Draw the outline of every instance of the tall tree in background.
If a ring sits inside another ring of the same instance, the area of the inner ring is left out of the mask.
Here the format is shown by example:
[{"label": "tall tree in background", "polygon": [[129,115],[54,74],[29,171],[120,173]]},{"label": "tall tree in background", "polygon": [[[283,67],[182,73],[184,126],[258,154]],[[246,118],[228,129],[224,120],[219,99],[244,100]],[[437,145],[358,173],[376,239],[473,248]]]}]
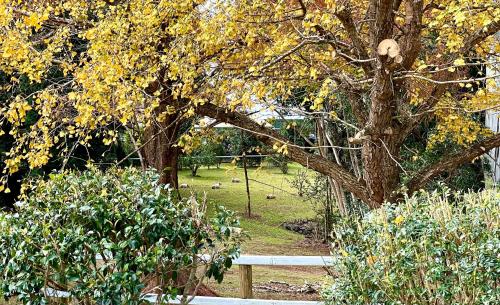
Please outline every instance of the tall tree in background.
[{"label": "tall tree in background", "polygon": [[[66,77],[31,95],[15,94],[2,109],[0,119],[13,124],[14,145],[6,161],[6,174],[13,174],[24,160],[33,168],[46,164],[51,156],[50,149],[59,142],[74,138],[86,146],[95,133],[103,137],[106,145],[115,141],[122,126],[136,131],[151,130],[136,147],[152,152],[148,158],[163,172],[170,161],[156,163],[159,155],[169,150],[175,137],[168,129],[177,119],[208,116],[222,122],[227,122],[255,134],[262,141],[297,162],[326,175],[340,187],[373,208],[377,208],[386,200],[396,200],[405,189],[411,194],[442,173],[450,172],[500,145],[500,135],[491,135],[472,114],[499,106],[498,94],[493,92],[494,81],[485,89],[470,91],[478,83],[491,81],[497,75],[468,77],[467,70],[472,66],[482,65],[494,67],[500,47],[491,37],[500,29],[500,7],[495,0],[372,0],[355,1],[309,0],[201,1],[132,0],[112,1],[26,1],[0,0],[0,69],[9,75],[13,87],[22,75],[35,83],[44,79],[50,70],[59,69]],[[255,108],[267,111],[295,111],[323,124],[325,132],[320,149],[328,150],[320,154],[294,144],[274,130],[248,116]],[[454,154],[447,154],[415,171],[403,167],[405,142],[424,122],[436,121],[436,132],[426,138],[428,150],[445,141],[457,142],[461,148]],[[292,108],[279,102],[303,88],[307,89],[306,102]],[[27,110],[37,112],[39,119],[28,131],[23,128]],[[183,134],[179,142],[189,145],[190,134]],[[342,159],[331,160],[335,148]],[[344,132],[331,133],[341,125]],[[75,41],[83,40],[77,51]]]},{"label": "tall tree in background", "polygon": [[[487,77],[483,75],[469,76],[468,70],[475,66],[494,66],[498,59],[499,45],[492,37],[500,28],[500,8],[497,1],[454,0],[450,1],[397,0],[343,1],[263,1],[233,1],[220,8],[220,28],[225,29],[226,36],[218,39],[241,42],[242,46],[235,51],[219,57],[221,71],[214,94],[219,93],[220,99],[213,104],[198,106],[199,112],[255,132],[262,140],[287,152],[290,158],[330,177],[342,187],[373,208],[379,207],[384,201],[397,199],[405,190],[411,193],[425,186],[430,180],[470,162],[492,148],[500,145],[500,135],[492,135],[476,118],[475,113],[500,106],[499,97],[493,80],[498,74]],[[287,106],[276,102],[294,93],[297,88],[308,88],[307,103],[290,110],[338,126],[343,125],[348,132],[343,139],[329,139],[333,127],[327,127],[321,149],[355,152],[352,159],[359,159],[360,171],[345,163],[327,160],[326,155],[309,154],[272,130],[248,118],[245,113],[255,101],[270,110]],[[429,149],[447,141],[457,142],[461,148],[453,154],[447,154],[413,172],[402,167],[404,144],[422,124],[433,121],[438,125],[425,141]],[[475,90],[481,83],[487,83],[487,88]],[[233,98],[228,103],[229,93]]]}]

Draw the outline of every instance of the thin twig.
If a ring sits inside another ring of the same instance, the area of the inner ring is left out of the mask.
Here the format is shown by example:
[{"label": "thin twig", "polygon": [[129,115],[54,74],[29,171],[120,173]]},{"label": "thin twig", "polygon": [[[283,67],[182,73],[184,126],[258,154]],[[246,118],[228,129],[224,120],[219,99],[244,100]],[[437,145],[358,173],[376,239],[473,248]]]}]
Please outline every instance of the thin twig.
[{"label": "thin twig", "polygon": [[382,139],[380,139],[381,142],[384,147],[387,151],[390,157],[401,169],[405,174],[409,174],[407,172],[399,162],[394,158],[386,145]]}]

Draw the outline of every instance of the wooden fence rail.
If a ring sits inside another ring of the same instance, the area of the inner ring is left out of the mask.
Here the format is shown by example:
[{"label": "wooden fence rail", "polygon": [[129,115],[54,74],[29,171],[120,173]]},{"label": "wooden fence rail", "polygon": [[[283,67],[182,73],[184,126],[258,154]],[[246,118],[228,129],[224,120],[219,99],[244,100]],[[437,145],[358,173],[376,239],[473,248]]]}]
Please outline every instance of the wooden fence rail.
[{"label": "wooden fence rail", "polygon": [[239,265],[240,281],[240,297],[243,299],[253,299],[252,280],[252,266],[314,266],[325,267],[333,265],[333,259],[328,256],[267,256],[245,255],[233,260],[233,265]]},{"label": "wooden fence rail", "polygon": [[272,266],[320,266],[318,267],[326,266],[330,266],[334,263],[332,257],[328,256],[272,256],[244,255],[232,261],[234,265],[249,265]]},{"label": "wooden fence rail", "polygon": [[[245,255],[233,260],[233,265],[238,265],[240,274],[240,298],[203,297],[199,296],[194,297],[190,304],[193,305],[323,305],[323,302],[313,301],[266,300],[253,299],[252,282],[252,266],[308,266],[327,267],[332,265],[333,261],[331,257],[323,256],[265,256]],[[47,296],[56,297],[70,297],[68,292],[46,289]],[[149,294],[144,297],[151,302],[155,302],[158,296],[154,294]],[[169,301],[170,304],[180,304],[180,297],[176,300]],[[208,261],[210,257],[202,256],[201,259]],[[98,255],[97,259],[101,259]]]}]

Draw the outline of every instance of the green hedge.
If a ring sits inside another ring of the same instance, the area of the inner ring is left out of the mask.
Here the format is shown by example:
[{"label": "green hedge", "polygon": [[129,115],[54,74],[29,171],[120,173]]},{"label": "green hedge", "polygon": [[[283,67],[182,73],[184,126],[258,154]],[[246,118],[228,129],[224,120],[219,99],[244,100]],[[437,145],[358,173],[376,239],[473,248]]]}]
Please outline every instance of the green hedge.
[{"label": "green hedge", "polygon": [[500,296],[500,232],[499,228],[500,194],[493,191],[451,196],[446,193],[423,193],[407,199],[405,203],[398,206],[386,206],[373,212],[357,223],[347,223],[335,230],[336,243],[334,249],[336,264],[332,271],[334,275],[333,284],[324,290],[323,295],[328,304],[487,304],[499,304]]},{"label": "green hedge", "polygon": [[[158,175],[153,172],[144,173],[136,169],[112,170],[105,173],[92,169],[83,173],[71,172],[50,175],[49,181],[36,181],[29,198],[20,204],[17,214],[0,214],[0,297],[17,297],[25,304],[44,304],[48,301],[44,295],[45,287],[67,291],[77,300],[86,304],[143,304],[143,287],[154,277],[155,292],[171,297],[193,288],[199,281],[193,277],[199,263],[199,254],[212,254],[212,259],[205,267],[205,275],[220,280],[233,259],[238,255],[241,236],[238,222],[229,211],[220,208],[214,217],[209,219],[205,213],[206,207],[192,198],[181,202],[172,200],[164,186],[158,185]],[[96,254],[105,258],[104,262],[96,262]]]}]

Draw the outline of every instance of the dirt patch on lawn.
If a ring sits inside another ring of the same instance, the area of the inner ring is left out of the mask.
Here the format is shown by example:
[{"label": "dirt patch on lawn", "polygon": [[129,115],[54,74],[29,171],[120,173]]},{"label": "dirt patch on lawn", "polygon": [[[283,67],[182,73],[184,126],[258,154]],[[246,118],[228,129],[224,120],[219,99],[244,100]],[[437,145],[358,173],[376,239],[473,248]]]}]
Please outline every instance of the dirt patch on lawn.
[{"label": "dirt patch on lawn", "polygon": [[243,219],[246,219],[259,220],[263,217],[262,216],[258,214],[253,214],[253,212],[249,218],[248,215],[246,212],[239,212],[241,213],[237,213],[237,216]]},{"label": "dirt patch on lawn", "polygon": [[313,254],[314,255],[318,255],[326,256],[331,254],[330,249],[330,244],[320,240],[310,238],[306,238],[303,240],[298,242],[293,246],[299,248],[306,249],[310,249]]},{"label": "dirt patch on lawn", "polygon": [[253,285],[254,290],[258,292],[271,292],[276,293],[299,294],[318,294],[321,287],[321,285],[314,283],[311,284],[307,283],[303,285],[292,285],[288,283],[284,282],[276,281],[270,281],[266,283],[258,283]]}]

